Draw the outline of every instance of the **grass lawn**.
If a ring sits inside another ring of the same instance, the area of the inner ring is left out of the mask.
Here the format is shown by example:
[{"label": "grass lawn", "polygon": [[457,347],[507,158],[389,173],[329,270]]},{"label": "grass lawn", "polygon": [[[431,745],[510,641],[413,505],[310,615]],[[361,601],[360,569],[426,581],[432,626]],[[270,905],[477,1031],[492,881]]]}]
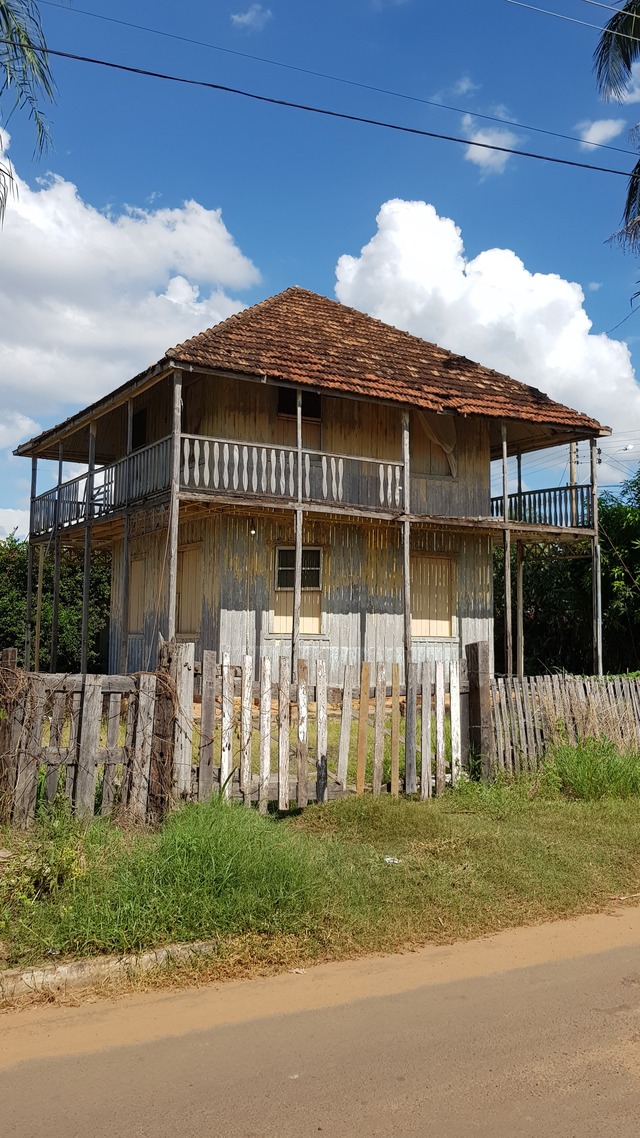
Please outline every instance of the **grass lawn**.
[{"label": "grass lawn", "polygon": [[571,798],[556,769],[550,776],[508,784],[465,784],[430,802],[353,796],[279,818],[219,802],[186,806],[170,817],[158,831],[126,830],[101,820],[83,827],[60,808],[43,817],[30,834],[0,833],[0,845],[12,856],[0,860],[0,962],[7,967],[107,952],[128,952],[178,941],[217,939],[218,955],[201,966],[209,977],[252,974],[317,961],[476,936],[504,928],[605,908],[614,899],[640,892],[640,796],[608,796],[596,801]]}]

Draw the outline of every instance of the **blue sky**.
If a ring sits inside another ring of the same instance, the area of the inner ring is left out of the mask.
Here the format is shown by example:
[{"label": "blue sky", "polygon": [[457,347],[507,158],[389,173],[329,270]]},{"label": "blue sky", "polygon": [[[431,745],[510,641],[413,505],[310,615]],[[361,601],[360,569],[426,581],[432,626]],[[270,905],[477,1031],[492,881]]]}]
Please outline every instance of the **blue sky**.
[{"label": "blue sky", "polygon": [[[640,454],[640,399],[631,364],[640,365],[640,313],[611,334],[632,351],[599,336],[626,317],[639,274],[637,262],[607,242],[621,215],[626,181],[618,176],[565,167],[255,102],[250,99],[53,58],[58,97],[50,112],[54,150],[34,161],[32,126],[18,113],[3,123],[19,187],[0,235],[0,344],[5,359],[0,394],[0,533],[23,527],[28,499],[28,462],[10,457],[11,447],[122,382],[178,341],[244,306],[297,283],[343,300],[530,382],[613,425],[617,434],[603,445],[603,481],[611,485],[635,470],[633,447]],[[434,0],[328,0],[322,5],[284,0],[173,4],[115,0],[108,5],[62,2],[40,6],[49,47],[420,129],[488,141],[624,171],[632,168],[633,156],[533,132],[526,125],[631,149],[625,132],[640,115],[635,93],[624,106],[599,101],[590,64],[597,31],[498,0],[460,0],[454,7]],[[558,0],[550,9],[596,24],[607,14],[581,0]],[[529,478],[552,484],[564,471],[530,463]],[[172,35],[160,35],[83,14],[104,14]],[[351,81],[341,82],[308,74],[313,71]]]}]

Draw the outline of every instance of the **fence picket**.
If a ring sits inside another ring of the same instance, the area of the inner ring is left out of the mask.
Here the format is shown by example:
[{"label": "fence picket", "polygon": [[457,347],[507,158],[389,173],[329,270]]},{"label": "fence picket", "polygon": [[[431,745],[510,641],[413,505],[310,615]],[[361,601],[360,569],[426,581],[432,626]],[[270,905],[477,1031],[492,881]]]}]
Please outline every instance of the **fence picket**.
[{"label": "fence picket", "polygon": [[47,769],[45,787],[45,794],[48,803],[52,803],[58,792],[61,759],[62,755],[62,739],[67,703],[65,692],[56,692],[52,699],[52,710],[50,728],[49,749],[51,757]]},{"label": "fence picket", "polygon": [[81,818],[90,818],[94,815],[97,772],[96,755],[99,745],[102,709],[102,676],[87,675],[84,680],[77,766],[74,795],[75,813]]},{"label": "fence picket", "polygon": [[431,797],[432,791],[432,745],[431,741],[432,729],[432,719],[431,714],[433,671],[431,662],[423,662],[422,669],[421,698],[421,769],[420,773],[421,785],[421,797],[425,799]]},{"label": "fence picket", "polygon": [[319,803],[328,801],[328,778],[327,761],[328,739],[327,704],[327,677],[326,664],[324,660],[318,659],[316,669],[316,716],[317,726],[316,801]]},{"label": "fence picket", "polygon": [[451,784],[455,786],[460,777],[462,766],[462,751],[460,721],[460,682],[459,663],[456,659],[450,662],[450,714],[451,736]]},{"label": "fence picket", "polygon": [[241,685],[240,751],[240,786],[243,796],[244,805],[250,808],[252,800],[251,741],[252,729],[252,689],[253,661],[251,655],[244,655],[242,664]]},{"label": "fence picket", "polygon": [[198,797],[201,802],[208,801],[211,797],[213,789],[214,773],[214,746],[216,695],[216,652],[205,650],[202,656],[201,718],[200,725],[200,752],[198,786]]},{"label": "fence picket", "polygon": [[366,661],[362,663],[361,676],[358,726],[357,749],[356,792],[359,795],[363,794],[365,786],[367,750],[368,723],[370,684],[370,664]]},{"label": "fence picket", "polygon": [[220,779],[221,794],[225,799],[229,799],[231,795],[232,755],[233,701],[233,680],[230,663],[229,653],[223,653],[222,662],[222,733]]},{"label": "fence picket", "polygon": [[269,657],[265,657],[261,660],[260,681],[260,732],[259,755],[259,809],[261,814],[266,814],[268,809],[269,783],[271,771],[271,661]]},{"label": "fence picket", "polygon": [[405,793],[414,795],[417,791],[416,736],[417,708],[417,669],[415,663],[409,663],[406,687],[405,753]]},{"label": "fence picket", "polygon": [[436,768],[435,791],[436,795],[442,794],[446,786],[445,759],[445,694],[444,665],[442,661],[438,661],[435,666],[436,727]]},{"label": "fence picket", "polygon": [[279,663],[279,692],[278,715],[278,808],[286,811],[289,807],[290,737],[290,664],[288,657],[281,656]]},{"label": "fence picket", "polygon": [[399,760],[400,726],[399,669],[399,663],[392,663],[392,706],[391,729],[391,795],[397,797],[399,793]]},{"label": "fence picket", "polygon": [[372,787],[373,794],[377,796],[381,792],[383,772],[384,742],[384,726],[386,695],[386,670],[384,664],[378,663],[376,669],[375,704],[374,752]]},{"label": "fence picket", "polygon": [[134,751],[131,757],[131,771],[128,808],[133,821],[144,822],[146,815],[149,790],[153,729],[154,700],[156,685],[156,675],[142,673],[139,677],[138,684]]},{"label": "fence picket", "polygon": [[175,679],[176,701],[174,747],[174,783],[176,795],[180,798],[190,797],[191,791],[191,779],[193,736],[194,657],[195,648],[193,643],[177,643],[173,650],[173,665],[175,669]]},{"label": "fence picket", "polygon": [[353,688],[355,683],[355,667],[351,665],[345,665],[340,732],[337,777],[338,783],[343,791],[346,790],[352,719]]},{"label": "fence picket", "polygon": [[108,816],[112,811],[115,796],[116,760],[115,752],[117,748],[120,728],[121,696],[117,693],[112,693],[109,697],[107,720],[106,753],[103,776],[101,808],[101,816]]},{"label": "fence picket", "polygon": [[297,663],[298,689],[298,734],[297,757],[297,807],[304,808],[308,802],[308,694],[307,688],[308,680],[308,665],[306,660],[299,659]]}]

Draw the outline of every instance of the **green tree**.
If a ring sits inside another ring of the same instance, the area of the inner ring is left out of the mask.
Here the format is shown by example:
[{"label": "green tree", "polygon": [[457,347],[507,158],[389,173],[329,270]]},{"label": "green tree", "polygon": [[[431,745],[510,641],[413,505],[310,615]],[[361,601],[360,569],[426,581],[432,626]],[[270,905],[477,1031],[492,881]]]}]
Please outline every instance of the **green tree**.
[{"label": "green tree", "polygon": [[[36,134],[36,152],[41,153],[50,143],[48,124],[41,107],[42,101],[53,101],[54,86],[47,55],[38,49],[45,45],[38,9],[33,0],[0,0],[0,106],[4,112],[0,125],[6,124],[15,110],[25,111],[33,122]],[[9,190],[13,182],[11,165],[6,161],[0,162],[0,221],[4,214]]]},{"label": "green tree", "polygon": [[[28,543],[10,536],[0,540],[0,648],[17,647],[20,660],[23,652],[25,628]],[[61,554],[57,669],[75,672],[79,671],[82,615],[82,581],[83,577],[82,550],[62,549]],[[105,670],[105,634],[108,628],[111,566],[110,554],[96,549],[91,558],[89,637],[89,670]],[[46,556],[44,566],[41,623],[41,643],[40,664],[42,671],[49,668],[53,597],[53,557]],[[34,612],[35,608],[35,585],[34,581]]]},{"label": "green tree", "polygon": [[[640,0],[626,0],[619,10],[612,16],[604,27],[594,54],[594,63],[598,88],[604,99],[622,99],[628,90],[632,75],[632,64],[640,58]],[[620,232],[615,235],[625,247],[634,252],[640,251],[640,159],[630,175]]]}]

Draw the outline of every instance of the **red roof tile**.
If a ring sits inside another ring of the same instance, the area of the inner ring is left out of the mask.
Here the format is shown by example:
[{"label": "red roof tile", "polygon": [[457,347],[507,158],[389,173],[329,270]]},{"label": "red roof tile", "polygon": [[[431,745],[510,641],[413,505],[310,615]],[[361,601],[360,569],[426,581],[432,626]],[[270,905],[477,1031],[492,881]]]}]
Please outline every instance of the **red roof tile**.
[{"label": "red roof tile", "polygon": [[552,400],[543,392],[341,304],[295,286],[256,305],[195,336],[166,353],[167,358],[178,363],[269,378],[322,389],[400,402],[433,411],[518,420],[595,432],[602,429],[597,421]]}]

